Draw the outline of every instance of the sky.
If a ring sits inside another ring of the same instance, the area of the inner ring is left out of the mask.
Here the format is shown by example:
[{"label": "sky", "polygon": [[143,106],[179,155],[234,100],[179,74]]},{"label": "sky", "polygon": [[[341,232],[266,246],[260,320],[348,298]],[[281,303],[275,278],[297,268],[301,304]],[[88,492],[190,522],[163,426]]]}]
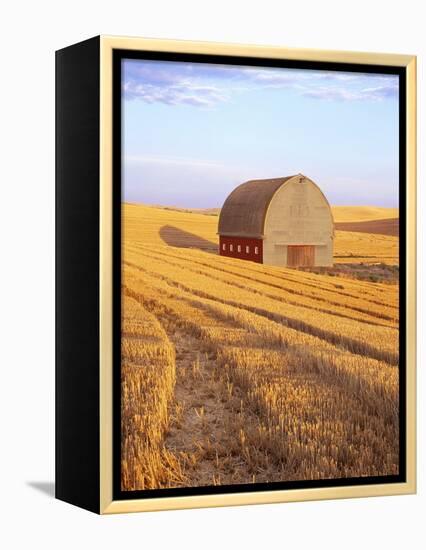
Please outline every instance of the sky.
[{"label": "sky", "polygon": [[319,185],[332,205],[370,205],[390,207],[398,207],[398,76],[370,74],[180,62],[137,60],[122,61],[122,137],[123,201],[193,208],[220,207],[229,193],[238,185],[246,180],[280,177],[301,173],[310,178]]}]

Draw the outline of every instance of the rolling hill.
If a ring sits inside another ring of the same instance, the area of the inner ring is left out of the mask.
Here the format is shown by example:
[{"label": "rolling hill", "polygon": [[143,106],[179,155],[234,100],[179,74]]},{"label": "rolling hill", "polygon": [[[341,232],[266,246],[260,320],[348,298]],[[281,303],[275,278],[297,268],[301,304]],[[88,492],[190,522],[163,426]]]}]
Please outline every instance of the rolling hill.
[{"label": "rolling hill", "polygon": [[365,221],[339,222],[335,223],[335,230],[366,233],[380,235],[386,235],[398,237],[399,235],[399,218],[387,218],[389,219],[371,220]]},{"label": "rolling hill", "polygon": [[332,210],[335,223],[344,222],[359,222],[375,220],[382,220],[392,218],[399,218],[399,208],[392,208],[369,206],[332,206]]}]

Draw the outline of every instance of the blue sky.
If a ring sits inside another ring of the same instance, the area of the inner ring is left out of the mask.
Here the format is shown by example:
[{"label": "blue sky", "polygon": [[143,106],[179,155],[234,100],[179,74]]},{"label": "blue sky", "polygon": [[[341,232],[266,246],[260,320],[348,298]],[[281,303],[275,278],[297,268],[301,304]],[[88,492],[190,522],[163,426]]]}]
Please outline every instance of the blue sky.
[{"label": "blue sky", "polygon": [[157,61],[123,60],[123,197],[125,201],[191,207],[218,207],[235,186],[249,179],[268,178],[303,173],[318,183],[332,205],[355,205],[398,206],[398,77],[391,75],[366,74]]}]

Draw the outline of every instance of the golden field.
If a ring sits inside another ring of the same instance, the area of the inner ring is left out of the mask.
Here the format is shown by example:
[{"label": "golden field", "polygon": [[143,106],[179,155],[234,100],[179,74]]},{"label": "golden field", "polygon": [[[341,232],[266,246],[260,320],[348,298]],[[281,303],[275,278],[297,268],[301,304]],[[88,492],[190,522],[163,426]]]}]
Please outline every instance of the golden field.
[{"label": "golden field", "polygon": [[[145,206],[123,205],[122,422],[122,488],[126,490],[397,474],[398,468],[398,285],[268,266],[217,256],[217,215]],[[398,240],[395,236],[336,230],[334,262],[342,264],[398,264]],[[334,217],[347,222],[392,219],[398,214],[387,209],[339,207]]]}]

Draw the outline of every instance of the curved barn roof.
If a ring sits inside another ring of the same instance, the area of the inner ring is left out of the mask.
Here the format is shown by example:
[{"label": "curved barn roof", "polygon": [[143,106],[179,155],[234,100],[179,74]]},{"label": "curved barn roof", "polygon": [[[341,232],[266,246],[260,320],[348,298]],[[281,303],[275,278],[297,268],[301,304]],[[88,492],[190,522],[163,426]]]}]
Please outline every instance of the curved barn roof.
[{"label": "curved barn roof", "polygon": [[259,237],[263,235],[264,229],[264,223],[268,207],[274,195],[282,185],[295,176],[295,175],[287,177],[247,181],[234,189],[227,198],[221,210],[219,220],[218,233],[224,235],[242,235],[254,237]]}]

